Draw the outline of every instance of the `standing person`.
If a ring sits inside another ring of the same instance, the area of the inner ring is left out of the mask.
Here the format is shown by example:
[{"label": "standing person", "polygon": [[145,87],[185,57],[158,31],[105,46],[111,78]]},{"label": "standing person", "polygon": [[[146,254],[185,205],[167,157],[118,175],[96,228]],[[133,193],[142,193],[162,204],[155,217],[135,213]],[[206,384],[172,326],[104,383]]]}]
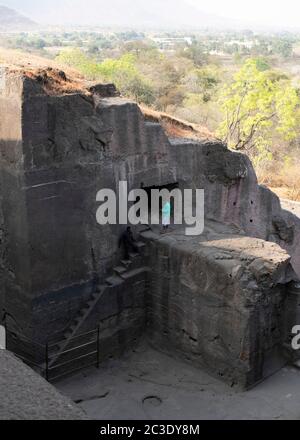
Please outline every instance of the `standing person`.
[{"label": "standing person", "polygon": [[162,212],[162,217],[163,231],[167,231],[171,221],[170,222],[171,212],[171,206],[170,202],[166,202],[163,207]]},{"label": "standing person", "polygon": [[121,236],[119,242],[119,249],[123,244],[124,248],[125,254],[124,256],[125,260],[129,260],[129,252],[132,251],[138,253],[139,253],[139,250],[135,240],[130,226],[128,226]]}]

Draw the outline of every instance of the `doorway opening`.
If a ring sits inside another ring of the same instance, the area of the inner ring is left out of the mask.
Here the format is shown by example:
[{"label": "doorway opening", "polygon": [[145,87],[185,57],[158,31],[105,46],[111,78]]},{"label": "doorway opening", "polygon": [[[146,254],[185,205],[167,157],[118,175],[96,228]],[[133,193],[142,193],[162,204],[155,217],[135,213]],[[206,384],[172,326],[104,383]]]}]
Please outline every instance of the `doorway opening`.
[{"label": "doorway opening", "polygon": [[[152,210],[156,209],[156,207],[153,207],[152,204],[151,194],[152,190],[157,190],[161,191],[165,189],[166,190],[170,192],[176,189],[179,189],[179,183],[175,182],[177,183],[172,183],[161,186],[158,186],[144,187],[142,183],[141,187],[147,194],[148,198],[149,220],[149,224],[151,221],[151,214]],[[159,200],[159,211],[155,215],[159,218],[159,222],[161,225],[162,221],[162,217],[163,201],[161,197]],[[171,223],[173,222],[174,218],[174,198],[172,197],[170,198],[171,212]]]}]

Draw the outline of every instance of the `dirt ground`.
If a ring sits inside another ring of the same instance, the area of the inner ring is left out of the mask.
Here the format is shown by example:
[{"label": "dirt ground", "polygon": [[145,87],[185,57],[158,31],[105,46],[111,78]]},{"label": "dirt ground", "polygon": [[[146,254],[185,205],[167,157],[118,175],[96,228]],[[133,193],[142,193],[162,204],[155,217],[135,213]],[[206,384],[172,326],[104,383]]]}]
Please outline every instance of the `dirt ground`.
[{"label": "dirt ground", "polygon": [[300,202],[300,189],[298,188],[295,189],[286,187],[270,187],[269,189],[275,193],[280,199],[285,199],[293,201]]},{"label": "dirt ground", "polygon": [[244,392],[233,391],[230,387],[208,375],[204,372],[179,360],[175,360],[153,349],[144,341],[136,350],[128,353],[121,359],[104,363],[99,370],[92,368],[61,381],[55,385],[64,394],[68,396],[82,408],[90,419],[107,420],[177,420],[184,419],[188,420],[245,419],[300,419],[300,370],[293,367],[286,367],[250,391]]}]

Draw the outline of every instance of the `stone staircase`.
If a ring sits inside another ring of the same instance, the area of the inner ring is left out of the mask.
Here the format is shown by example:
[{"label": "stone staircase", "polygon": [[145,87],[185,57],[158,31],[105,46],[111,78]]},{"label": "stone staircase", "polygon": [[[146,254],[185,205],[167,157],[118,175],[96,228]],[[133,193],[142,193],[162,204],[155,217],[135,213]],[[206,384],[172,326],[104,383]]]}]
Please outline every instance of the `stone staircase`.
[{"label": "stone staircase", "polygon": [[121,260],[117,266],[113,268],[112,273],[106,278],[102,284],[97,287],[96,291],[92,293],[90,297],[83,307],[78,313],[68,328],[64,332],[62,340],[55,344],[51,345],[51,349],[49,349],[49,359],[48,368],[55,368],[62,361],[66,361],[66,355],[70,350],[70,356],[74,345],[73,340],[79,335],[80,337],[80,330],[86,322],[96,306],[100,302],[102,297],[108,290],[121,285],[131,278],[143,273],[147,273],[150,269],[145,265],[144,256],[144,249],[147,245],[141,241],[137,241],[136,244],[139,249],[139,253],[129,252],[129,260]]}]

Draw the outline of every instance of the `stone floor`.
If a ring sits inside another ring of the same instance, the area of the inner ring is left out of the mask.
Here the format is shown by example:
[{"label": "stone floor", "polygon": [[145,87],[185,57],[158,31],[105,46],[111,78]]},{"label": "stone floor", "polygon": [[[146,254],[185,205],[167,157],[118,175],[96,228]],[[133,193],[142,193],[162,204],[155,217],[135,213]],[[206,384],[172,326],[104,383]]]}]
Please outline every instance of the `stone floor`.
[{"label": "stone floor", "polygon": [[100,370],[92,368],[56,383],[58,389],[77,403],[86,413],[89,419],[128,420],[176,420],[185,419],[190,420],[213,419],[300,419],[300,370],[290,367],[286,367],[253,389],[247,392],[236,392],[226,385],[198,369],[153,350],[147,343],[143,341],[137,349],[126,354],[122,359],[107,362],[101,366]]}]

